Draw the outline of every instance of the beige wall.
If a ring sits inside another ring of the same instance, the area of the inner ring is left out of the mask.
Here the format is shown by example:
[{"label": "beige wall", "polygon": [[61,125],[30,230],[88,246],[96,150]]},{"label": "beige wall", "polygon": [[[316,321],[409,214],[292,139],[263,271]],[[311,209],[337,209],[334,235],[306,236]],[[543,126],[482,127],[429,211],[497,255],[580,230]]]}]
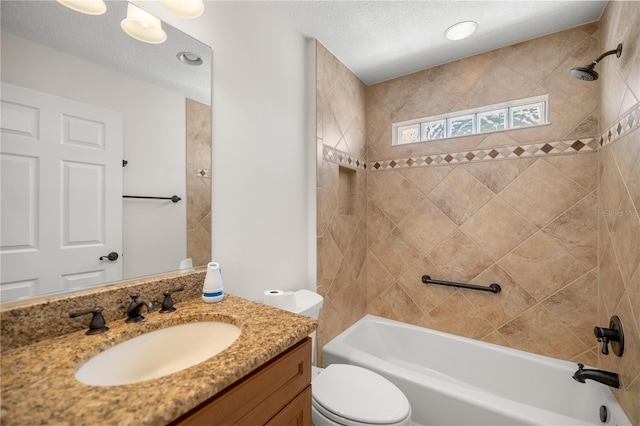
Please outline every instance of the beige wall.
[{"label": "beige wall", "polygon": [[[597,24],[589,24],[375,85],[367,88],[367,139],[371,168],[368,174],[368,312],[418,325],[554,357],[596,364],[596,341],[591,333],[597,317],[597,182],[598,88],[570,77],[569,68],[588,62],[598,55]],[[550,126],[401,146],[390,146],[392,122],[532,96],[549,93]],[[487,285],[494,282],[501,284],[503,292],[496,294],[421,284],[423,273],[435,279]]]},{"label": "beige wall", "polygon": [[600,295],[598,325],[607,326],[611,315],[618,315],[622,320],[625,332],[625,351],[622,357],[599,354],[599,368],[617,372],[621,375],[621,389],[614,392],[633,424],[640,425],[640,205],[640,3],[628,1],[611,1],[607,6],[600,22],[600,51],[604,52],[616,48],[618,43],[623,43],[623,52],[619,59],[613,56],[604,59],[597,68],[601,77],[598,83],[601,93],[601,122],[603,126],[603,147],[600,152],[599,215],[599,287]]}]

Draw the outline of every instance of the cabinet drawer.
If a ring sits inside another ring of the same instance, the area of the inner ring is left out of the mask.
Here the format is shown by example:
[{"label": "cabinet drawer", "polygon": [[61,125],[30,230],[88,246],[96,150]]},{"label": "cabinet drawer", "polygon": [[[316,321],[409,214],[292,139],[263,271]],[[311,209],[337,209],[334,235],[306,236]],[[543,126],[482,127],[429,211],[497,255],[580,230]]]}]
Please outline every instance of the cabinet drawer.
[{"label": "cabinet drawer", "polygon": [[277,414],[309,386],[311,379],[311,341],[308,337],[304,340],[214,397],[180,418],[173,424],[186,426],[199,425],[264,425]]}]

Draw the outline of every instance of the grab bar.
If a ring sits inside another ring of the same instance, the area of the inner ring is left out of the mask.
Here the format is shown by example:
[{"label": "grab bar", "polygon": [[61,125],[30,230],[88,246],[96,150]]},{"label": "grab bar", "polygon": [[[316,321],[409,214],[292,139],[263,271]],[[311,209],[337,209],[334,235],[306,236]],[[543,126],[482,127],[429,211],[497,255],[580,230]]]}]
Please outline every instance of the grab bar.
[{"label": "grab bar", "polygon": [[163,197],[143,196],[137,196],[123,195],[123,198],[127,198],[146,199],[151,199],[166,200],[170,200],[174,203],[178,203],[181,199],[178,195],[174,195],[170,197]]},{"label": "grab bar", "polygon": [[422,282],[426,284],[434,284],[450,286],[458,287],[477,290],[484,291],[495,293],[501,293],[501,287],[499,284],[495,283],[490,284],[488,287],[481,286],[447,281],[434,280],[428,275],[422,275]]}]

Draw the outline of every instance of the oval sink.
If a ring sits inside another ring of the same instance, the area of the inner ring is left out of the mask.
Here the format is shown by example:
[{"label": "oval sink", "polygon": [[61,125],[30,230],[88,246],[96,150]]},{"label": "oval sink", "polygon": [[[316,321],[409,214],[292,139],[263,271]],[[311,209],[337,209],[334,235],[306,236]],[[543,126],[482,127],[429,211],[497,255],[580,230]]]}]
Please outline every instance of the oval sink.
[{"label": "oval sink", "polygon": [[95,356],[79,368],[75,374],[76,379],[84,384],[96,386],[111,386],[135,383],[161,377],[187,368],[204,361],[229,347],[240,336],[241,328],[228,323],[212,321],[208,322],[196,322],[173,326],[147,333],[121,343]]}]

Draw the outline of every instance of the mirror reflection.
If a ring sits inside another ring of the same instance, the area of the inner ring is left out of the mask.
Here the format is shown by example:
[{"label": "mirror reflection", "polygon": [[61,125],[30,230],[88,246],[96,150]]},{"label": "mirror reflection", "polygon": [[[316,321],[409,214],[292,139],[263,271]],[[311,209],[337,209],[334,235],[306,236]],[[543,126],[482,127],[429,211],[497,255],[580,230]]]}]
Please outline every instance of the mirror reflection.
[{"label": "mirror reflection", "polygon": [[0,302],[41,295],[82,290],[105,283],[203,265],[210,261],[211,127],[211,49],[163,22],[166,41],[153,45],[134,39],[121,30],[121,22],[127,15],[127,1],[106,1],[107,13],[95,16],[78,13],[54,1],[1,1],[1,27],[2,129],[1,138],[1,269]]}]

